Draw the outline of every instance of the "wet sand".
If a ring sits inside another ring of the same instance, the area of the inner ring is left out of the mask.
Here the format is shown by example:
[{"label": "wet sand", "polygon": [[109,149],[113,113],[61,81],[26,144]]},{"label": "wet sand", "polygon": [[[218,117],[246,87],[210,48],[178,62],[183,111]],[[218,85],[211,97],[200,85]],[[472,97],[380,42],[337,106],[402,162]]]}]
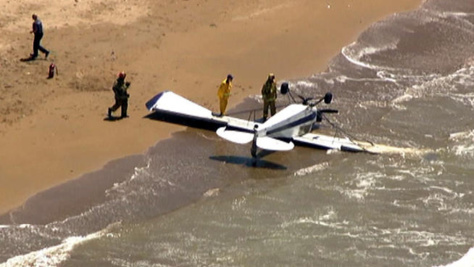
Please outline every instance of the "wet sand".
[{"label": "wet sand", "polygon": [[[352,42],[360,32],[374,22],[390,14],[413,9],[420,5],[421,0],[401,0],[393,3],[381,0],[351,0],[337,1],[287,0],[191,1],[93,0],[57,1],[53,4],[36,4],[31,0],[19,0],[0,4],[0,27],[2,34],[0,45],[0,214],[17,207],[29,197],[39,192],[98,169],[111,160],[134,154],[143,153],[147,148],[184,127],[143,119],[148,112],[143,104],[162,90],[171,90],[213,110],[218,110],[216,93],[218,85],[228,73],[234,74],[234,87],[229,106],[235,106],[250,94],[257,94],[268,73],[273,71],[278,79],[293,79],[324,71],[329,60],[339,52],[342,47]],[[105,121],[107,108],[114,103],[111,88],[117,73],[122,70],[126,71],[131,82],[129,112],[130,118],[114,121]],[[28,62],[19,62],[31,53],[32,37],[30,31],[33,13],[38,14],[44,25],[45,33],[42,43],[51,53],[48,60],[40,59]],[[53,60],[60,72],[54,79],[47,79],[48,67]]]}]

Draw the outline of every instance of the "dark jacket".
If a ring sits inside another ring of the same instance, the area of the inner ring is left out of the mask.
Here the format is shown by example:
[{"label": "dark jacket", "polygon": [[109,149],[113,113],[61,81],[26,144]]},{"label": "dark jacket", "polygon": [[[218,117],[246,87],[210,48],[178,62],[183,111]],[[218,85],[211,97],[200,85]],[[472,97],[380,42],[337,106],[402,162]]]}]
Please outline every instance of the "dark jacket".
[{"label": "dark jacket", "polygon": [[124,80],[125,79],[123,79],[118,78],[114,84],[113,89],[115,96],[115,98],[122,99],[128,99],[129,97],[127,90],[128,89],[130,84],[129,83],[125,83]]},{"label": "dark jacket", "polygon": [[262,96],[264,100],[271,101],[275,101],[277,97],[277,91],[276,84],[273,80],[269,79],[265,82],[265,83],[262,88]]}]

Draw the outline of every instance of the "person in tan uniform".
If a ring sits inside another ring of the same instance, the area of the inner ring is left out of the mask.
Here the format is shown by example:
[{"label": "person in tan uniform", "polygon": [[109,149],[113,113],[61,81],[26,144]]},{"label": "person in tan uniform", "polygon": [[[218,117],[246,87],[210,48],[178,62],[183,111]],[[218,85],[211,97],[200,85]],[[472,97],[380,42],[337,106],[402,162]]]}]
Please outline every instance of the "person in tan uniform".
[{"label": "person in tan uniform", "polygon": [[270,109],[271,115],[275,115],[276,111],[275,102],[276,102],[277,94],[277,89],[275,79],[275,75],[272,73],[270,73],[266,81],[262,87],[262,92],[261,90],[263,101],[264,101],[263,114],[263,119],[265,122],[268,116],[268,109]]}]

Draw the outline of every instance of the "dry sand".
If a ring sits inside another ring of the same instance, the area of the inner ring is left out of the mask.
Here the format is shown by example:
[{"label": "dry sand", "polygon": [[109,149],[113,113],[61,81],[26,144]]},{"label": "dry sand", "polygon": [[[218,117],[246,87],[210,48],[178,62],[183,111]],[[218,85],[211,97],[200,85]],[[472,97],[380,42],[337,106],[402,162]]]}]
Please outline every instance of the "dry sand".
[{"label": "dry sand", "polygon": [[[268,73],[273,71],[278,79],[289,79],[308,76],[325,70],[328,62],[344,46],[354,41],[358,34],[372,23],[390,14],[414,9],[421,4],[421,0],[342,0],[338,1],[294,0],[166,0],[4,0],[0,5],[0,132],[0,214],[19,206],[31,195],[99,168],[112,159],[145,152],[147,148],[184,127],[143,119],[149,113],[144,106],[145,102],[160,91],[172,90],[200,104],[217,111],[218,107],[216,94],[217,86],[228,73],[234,74],[234,88],[230,101],[231,106],[237,105],[243,98],[251,94],[257,94]],[[118,71],[126,70],[128,80],[132,82],[128,119],[111,122],[105,120],[107,108],[114,103],[111,87]],[[52,52],[47,60],[40,59],[29,62],[18,61],[31,53],[33,36],[29,33],[34,12],[43,20],[45,35],[41,44]],[[59,73],[54,79],[46,79],[49,65],[53,60],[58,67]]]}]

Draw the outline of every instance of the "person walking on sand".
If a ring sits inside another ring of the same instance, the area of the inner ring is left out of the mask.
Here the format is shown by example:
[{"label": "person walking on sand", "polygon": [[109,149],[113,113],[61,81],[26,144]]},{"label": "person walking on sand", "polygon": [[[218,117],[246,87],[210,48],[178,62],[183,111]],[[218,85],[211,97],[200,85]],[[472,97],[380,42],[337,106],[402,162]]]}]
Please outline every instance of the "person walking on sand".
[{"label": "person walking on sand", "polygon": [[263,100],[264,101],[263,112],[263,119],[265,122],[268,116],[268,109],[270,109],[272,117],[276,113],[276,109],[275,104],[277,96],[277,91],[275,79],[275,75],[272,73],[270,73],[266,81],[263,86],[261,91]]},{"label": "person walking on sand", "polygon": [[112,107],[108,108],[108,115],[109,119],[112,118],[112,112],[115,112],[120,106],[121,108],[121,118],[125,118],[128,117],[127,112],[129,95],[127,91],[130,86],[131,82],[125,82],[126,74],[126,73],[122,71],[118,75],[118,77],[113,86],[113,89],[115,97],[115,103]]},{"label": "person walking on sand", "polygon": [[226,78],[221,84],[219,87],[217,94],[219,99],[220,107],[220,113],[219,115],[220,117],[225,115],[226,108],[228,103],[228,100],[230,96],[230,92],[232,87],[233,76],[229,73]]},{"label": "person walking on sand", "polygon": [[33,49],[33,54],[30,55],[30,59],[33,60],[37,58],[38,54],[38,50],[45,54],[45,58],[46,60],[50,52],[46,49],[40,45],[41,40],[43,36],[43,26],[41,21],[36,14],[32,14],[32,18],[34,21],[32,25],[32,30],[29,32],[34,34]]}]

